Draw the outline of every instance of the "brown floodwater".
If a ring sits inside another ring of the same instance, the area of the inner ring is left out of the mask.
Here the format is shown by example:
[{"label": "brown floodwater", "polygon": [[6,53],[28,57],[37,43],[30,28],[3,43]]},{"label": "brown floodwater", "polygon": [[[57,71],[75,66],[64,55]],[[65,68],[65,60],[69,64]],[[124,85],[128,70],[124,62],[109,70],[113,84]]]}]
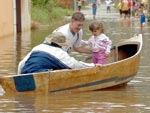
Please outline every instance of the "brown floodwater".
[{"label": "brown floodwater", "polygon": [[[5,112],[14,113],[18,112],[25,113],[38,113],[42,112],[51,113],[150,113],[150,95],[149,91],[150,83],[150,75],[149,77],[150,69],[150,23],[147,22],[145,27],[143,31],[143,48],[141,56],[141,60],[138,72],[134,79],[129,82],[126,86],[122,87],[107,89],[98,91],[94,91],[77,93],[64,93],[66,94],[60,93],[47,94],[21,93],[13,93],[3,94],[2,90],[0,90],[0,113]],[[19,62],[32,48],[38,44],[43,42],[45,36],[46,36],[54,29],[59,25],[48,27],[43,27],[37,30],[26,32],[12,36],[5,37],[0,39],[0,76],[12,75],[17,73],[17,66]],[[131,37],[135,34],[139,34],[140,32],[139,21],[136,19],[129,21],[125,21],[118,19],[112,19],[104,18],[100,20],[102,20],[104,24],[105,28],[105,34],[111,38],[113,45],[122,40],[127,39]],[[86,20],[84,28],[84,39],[88,38],[91,34],[88,30],[88,25],[90,20]],[[76,54],[75,55],[76,59],[82,55]]]}]

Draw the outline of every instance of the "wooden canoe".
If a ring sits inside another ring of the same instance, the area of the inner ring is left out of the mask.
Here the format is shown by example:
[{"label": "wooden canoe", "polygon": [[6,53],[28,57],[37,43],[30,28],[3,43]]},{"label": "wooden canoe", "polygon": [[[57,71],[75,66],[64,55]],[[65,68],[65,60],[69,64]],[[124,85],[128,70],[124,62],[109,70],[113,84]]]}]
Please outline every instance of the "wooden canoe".
[{"label": "wooden canoe", "polygon": [[97,67],[82,69],[62,70],[58,70],[54,71],[39,73],[20,75],[16,75],[10,76],[0,77],[0,83],[5,91],[6,92],[11,92],[9,91],[16,92],[45,92],[49,93],[58,92],[70,91],[71,92],[88,91],[97,90],[115,86],[123,84],[129,82],[135,76],[138,71],[140,60],[140,55],[142,48],[142,35],[140,34],[131,38],[121,42],[114,46],[106,64],[101,67],[101,68]]}]

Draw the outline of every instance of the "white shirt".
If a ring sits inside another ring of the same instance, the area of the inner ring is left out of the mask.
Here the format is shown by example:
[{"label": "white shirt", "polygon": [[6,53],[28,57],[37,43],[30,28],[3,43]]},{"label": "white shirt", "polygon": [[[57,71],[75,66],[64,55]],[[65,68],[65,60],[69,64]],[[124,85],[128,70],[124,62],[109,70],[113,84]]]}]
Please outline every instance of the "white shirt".
[{"label": "white shirt", "polygon": [[[76,60],[75,58],[70,56],[67,52],[63,51],[61,48],[55,47],[48,45],[44,44],[40,44],[40,45],[35,46],[19,64],[18,67],[18,74],[20,74],[22,69],[25,65],[26,62],[28,62],[28,59],[31,58],[35,58],[35,56],[33,57],[30,55],[34,52],[37,52],[42,55],[37,56],[36,59],[37,57],[40,59],[36,62],[41,62],[43,63],[46,62],[50,64],[58,66],[59,63],[60,65],[63,64],[72,69],[77,69],[84,68],[95,67],[95,64],[93,63],[87,63],[80,61]],[[43,60],[42,54],[44,53],[42,52],[46,53],[47,53],[47,54],[51,60],[44,59],[46,61],[41,60],[43,61],[40,60],[42,58]],[[32,67],[36,67],[37,63],[31,63],[30,67],[31,66]],[[55,58],[56,60],[57,58],[58,62],[51,62],[54,61]],[[42,66],[41,67],[44,65],[42,63]]]},{"label": "white shirt", "polygon": [[79,48],[81,46],[81,42],[83,34],[83,30],[81,29],[78,33],[77,32],[74,36],[70,30],[70,28],[69,24],[67,24],[65,25],[60,27],[53,31],[54,32],[60,32],[65,35],[65,37],[69,40],[71,45],[70,47],[65,47],[62,48],[66,51],[68,51],[68,48],[69,50],[71,46],[71,49],[72,47]]},{"label": "white shirt", "polygon": [[112,6],[109,4],[113,1],[109,0],[106,0],[106,6]]}]

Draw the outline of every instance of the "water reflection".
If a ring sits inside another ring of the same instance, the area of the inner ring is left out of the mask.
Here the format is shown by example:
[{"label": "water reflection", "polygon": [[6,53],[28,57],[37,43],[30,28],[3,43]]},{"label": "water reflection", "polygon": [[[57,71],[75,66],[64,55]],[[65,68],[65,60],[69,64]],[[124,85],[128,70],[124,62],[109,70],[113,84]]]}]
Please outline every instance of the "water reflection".
[{"label": "water reflection", "polygon": [[30,112],[34,113],[41,112],[66,113],[64,112],[71,113],[85,113],[90,112],[95,113],[99,112],[104,113],[118,113],[122,111],[124,112],[131,113],[135,113],[143,111],[147,107],[148,109],[148,106],[140,101],[139,94],[140,96],[139,92],[133,85],[129,84],[128,87],[123,87],[113,89],[98,91],[87,92],[70,94],[58,94],[60,93],[54,94],[42,95],[38,94],[38,95],[31,93],[33,94],[16,94],[12,96],[8,95],[3,97],[1,100],[2,103],[0,104],[1,112],[10,112],[8,111],[15,112]]},{"label": "water reflection", "polygon": [[[122,87],[111,89],[107,89],[98,91],[86,92],[70,94],[71,93],[65,94],[61,93],[61,94],[57,93],[51,94],[38,94],[30,93],[32,94],[18,93],[8,93],[0,97],[0,112],[10,112],[14,113],[19,112],[30,112],[34,113],[41,112],[64,113],[87,113],[85,112],[98,113],[141,113],[139,112],[149,113],[150,108],[150,104],[149,87],[150,87],[149,83],[150,79],[149,75],[150,71],[150,50],[149,52],[150,44],[150,23],[147,23],[144,29],[143,36],[143,48],[140,66],[136,77],[132,81],[128,83],[126,87]],[[47,36],[52,30],[56,28],[56,26],[52,26],[54,27],[43,28],[35,31],[22,33],[17,35],[15,42],[12,36],[1,39],[0,40],[0,76],[12,74],[16,74],[18,62],[36,45],[43,42],[45,36]],[[135,34],[138,34],[140,31],[138,20],[126,21],[115,20],[111,20],[107,21],[102,19],[105,27],[105,32],[110,38],[113,42],[113,44],[131,37]],[[88,30],[89,20],[85,22],[84,31],[84,39],[86,39],[91,35]],[[75,55],[79,57],[81,54],[76,53]]]}]

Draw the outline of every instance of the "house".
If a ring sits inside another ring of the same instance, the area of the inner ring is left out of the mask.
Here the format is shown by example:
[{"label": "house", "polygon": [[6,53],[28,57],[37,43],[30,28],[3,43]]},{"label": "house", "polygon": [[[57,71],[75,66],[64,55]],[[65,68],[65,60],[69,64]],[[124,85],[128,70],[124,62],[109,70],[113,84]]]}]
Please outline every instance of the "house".
[{"label": "house", "polygon": [[31,26],[31,21],[30,17],[31,18],[30,14],[31,0],[1,0],[0,3],[0,15],[1,13],[0,18],[0,38],[3,37],[16,34],[18,32],[29,30]]},{"label": "house", "polygon": [[[0,49],[1,61],[4,62],[6,58],[5,58],[6,56],[5,55],[9,54],[10,59],[11,60],[6,62],[14,62],[12,63],[6,63],[4,67],[2,67],[2,71],[3,70],[7,67],[17,67],[18,63],[17,65],[16,59],[18,55],[19,56],[21,57],[23,53],[22,53],[21,49],[22,49],[25,44],[26,46],[26,41],[30,42],[30,32],[31,20],[30,11],[31,4],[30,1],[32,0],[0,0]],[[29,31],[29,32],[25,33],[23,33],[25,31]],[[18,50],[20,50],[20,52],[15,52]],[[22,33],[18,33],[21,32],[23,32]],[[1,65],[3,65],[2,63]]]},{"label": "house", "polygon": [[77,0],[60,0],[60,6],[66,8],[71,8],[69,9],[74,8],[74,2]]}]

